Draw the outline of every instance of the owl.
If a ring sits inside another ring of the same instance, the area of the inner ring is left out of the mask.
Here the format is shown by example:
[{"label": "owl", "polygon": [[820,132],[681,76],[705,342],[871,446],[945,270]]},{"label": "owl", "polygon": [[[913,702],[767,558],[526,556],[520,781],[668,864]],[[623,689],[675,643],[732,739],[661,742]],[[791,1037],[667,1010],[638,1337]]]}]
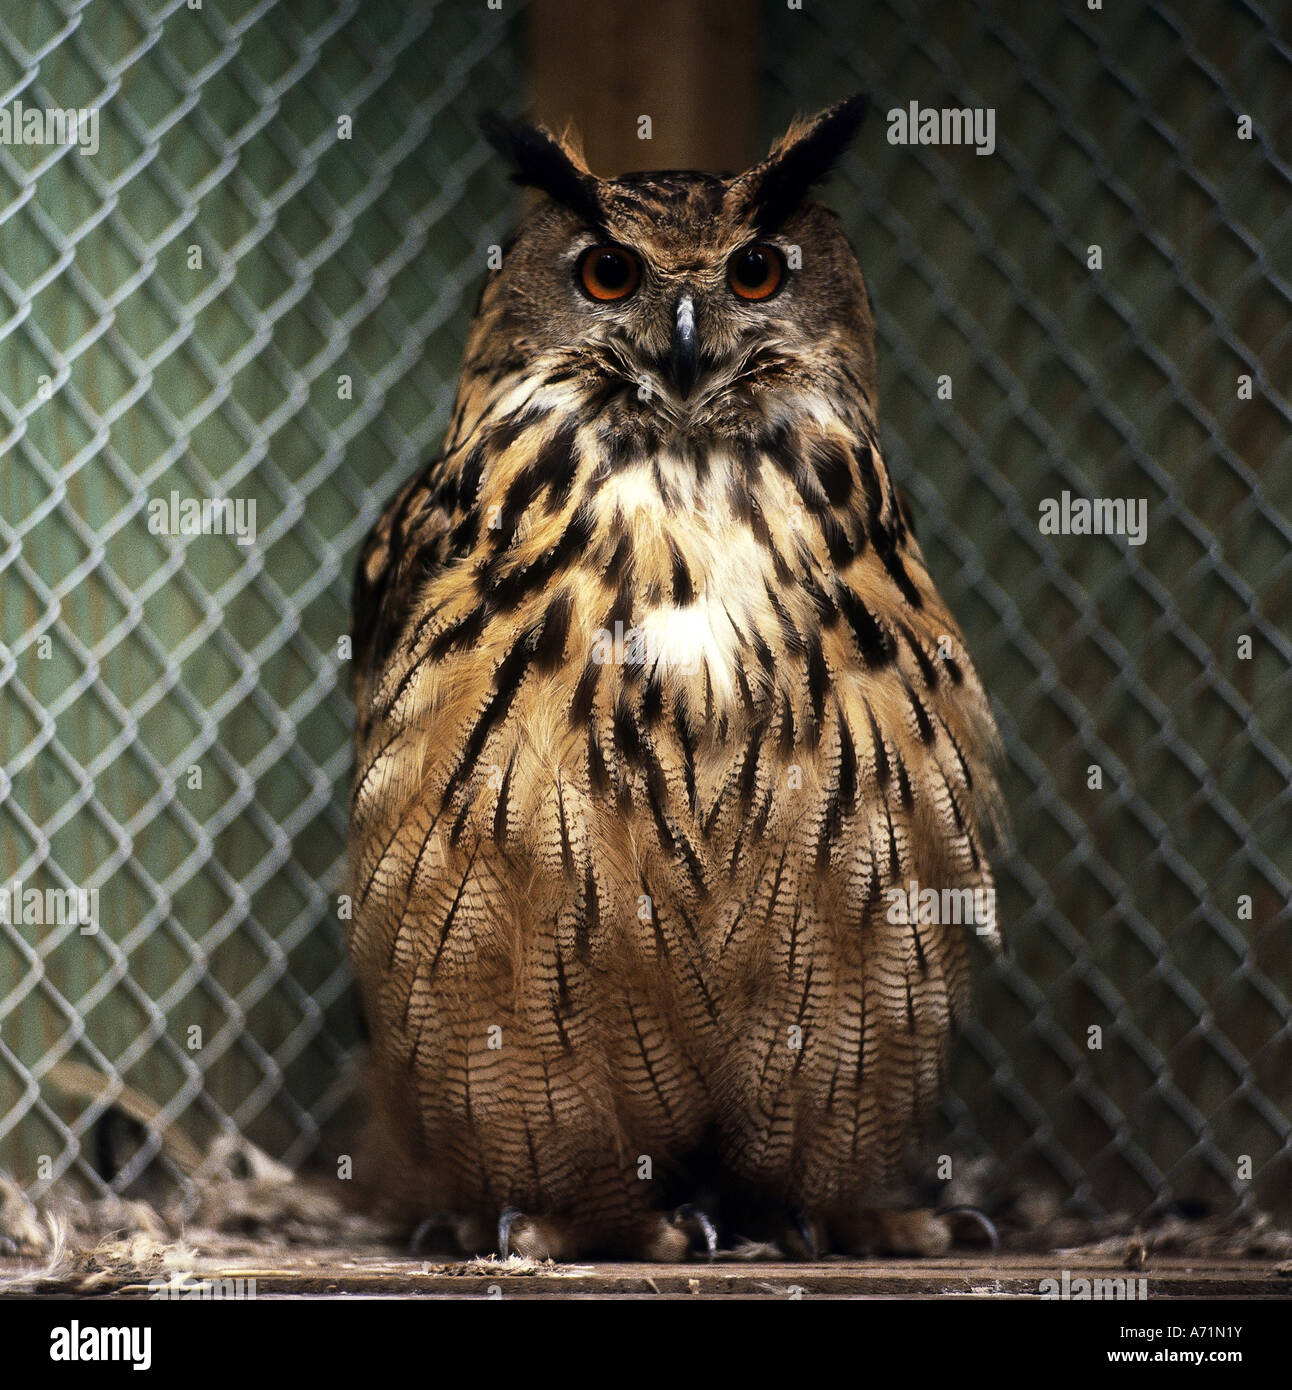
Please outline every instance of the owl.
[{"label": "owl", "polygon": [[864,279],[836,216],[810,196],[860,126],[866,101],[858,96],[792,125],[763,161],[735,177],[676,171],[594,177],[574,140],[529,123],[486,119],[484,131],[534,198],[480,295],[442,454],[396,492],[360,552],[353,598],[357,756],[351,803],[349,948],[370,1036],[375,1140],[369,1182],[410,1218],[449,1226],[464,1249],[560,1259],[600,1256],[674,1261],[746,1236],[791,1254],[940,1251],[948,1242],[946,1217],[900,1207],[908,1155],[943,1081],[950,1033],[967,1006],[969,933],[996,940],[988,851],[997,813],[992,715],[958,629],[937,593],[879,447],[874,320]]}]

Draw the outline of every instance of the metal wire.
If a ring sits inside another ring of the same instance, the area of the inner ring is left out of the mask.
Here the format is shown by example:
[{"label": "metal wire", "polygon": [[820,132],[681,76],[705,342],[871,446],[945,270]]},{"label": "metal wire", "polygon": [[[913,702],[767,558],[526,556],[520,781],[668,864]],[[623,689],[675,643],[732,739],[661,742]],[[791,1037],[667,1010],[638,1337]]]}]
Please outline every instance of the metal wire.
[{"label": "metal wire", "polygon": [[[310,1153],[334,1104],[338,1067],[355,1030],[335,901],[350,756],[345,661],[350,557],[395,480],[428,455],[442,428],[464,320],[489,245],[502,239],[511,199],[474,136],[475,91],[516,92],[516,14],[461,15],[453,6],[208,4],[101,3],[36,7],[0,26],[0,105],[100,109],[99,151],[0,144],[0,286],[4,302],[6,465],[0,488],[3,647],[0,651],[0,885],[98,890],[97,931],[67,923],[6,925],[0,948],[0,1133],[7,1163],[40,1189],[69,1172],[101,1186],[89,1134],[123,1082],[158,1103],[157,1131],[172,1122],[199,1139],[232,1127],[295,1163]],[[149,530],[150,501],[232,497],[257,504],[253,546],[226,535],[165,535]],[[61,1095],[56,1065],[70,1056],[110,1081],[94,1104]],[[126,1187],[158,1151],[155,1131],[132,1152],[114,1183]]]},{"label": "metal wire", "polygon": [[[472,129],[480,105],[520,105],[523,7],[328,3],[37,0],[0,24],[0,108],[98,108],[99,150],[0,142],[0,888],[98,890],[95,921],[0,925],[0,1162],[39,1192],[68,1174],[102,1187],[92,1135],[123,1084],[160,1107],[112,1182],[123,1189],[145,1168],[172,1122],[197,1142],[232,1128],[294,1164],[317,1152],[355,1025],[336,911],[350,751],[344,652],[351,557],[388,492],[437,445],[476,286],[513,213],[506,183]],[[1292,173],[1278,146],[1292,115],[1292,59],[1273,6],[906,4],[767,4],[762,79],[764,133],[857,87],[871,91],[878,112],[828,194],[856,243],[880,321],[883,432],[935,576],[961,620],[1000,717],[1014,835],[998,872],[1010,957],[979,962],[976,1008],[936,1140],[1085,1211],[1182,1203],[1243,1212],[1292,1204],[1291,647],[1292,449],[1280,384],[1292,378]],[[886,113],[909,105],[994,111],[995,151],[887,143]],[[1038,508],[1065,490],[1075,497],[1145,498],[1148,539],[1041,534]],[[255,502],[256,536],[159,534],[148,522],[170,497]],[[69,1094],[59,1064],[72,1059],[108,1079],[97,1099]]]},{"label": "metal wire", "polygon": [[[886,0],[849,28],[841,7],[769,8],[764,61],[769,136],[791,111],[856,88],[871,92],[880,128],[849,161],[831,199],[852,233],[875,300],[881,340],[881,414],[889,456],[915,503],[921,541],[993,693],[1005,743],[1014,844],[1000,864],[1000,915],[1013,956],[984,966],[943,1135],[950,1152],[981,1151],[1081,1209],[1287,1210],[1292,1202],[1292,1027],[1289,916],[1292,697],[1287,624],[1292,504],[1288,406],[1280,391],[1292,364],[1292,170],[1277,148],[1292,111],[1286,7],[1247,5],[923,5]],[[887,143],[886,115],[915,101],[923,108],[989,108],[995,115],[995,150]],[[1066,492],[1077,498],[1145,498],[1148,526],[1143,546],[1115,537],[1041,534],[1041,504]]]}]

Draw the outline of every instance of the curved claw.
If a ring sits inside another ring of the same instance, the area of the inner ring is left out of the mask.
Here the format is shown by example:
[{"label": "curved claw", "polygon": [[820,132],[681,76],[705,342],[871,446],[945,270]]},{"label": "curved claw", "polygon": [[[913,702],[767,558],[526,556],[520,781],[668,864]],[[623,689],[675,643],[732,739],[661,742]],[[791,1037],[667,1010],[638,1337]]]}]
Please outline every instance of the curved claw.
[{"label": "curved claw", "polygon": [[1000,1241],[997,1229],[990,1219],[980,1209],[970,1206],[958,1206],[950,1208],[943,1209],[937,1214],[945,1216],[962,1215],[971,1217],[976,1221],[988,1237],[992,1252],[999,1253],[1000,1249]]},{"label": "curved claw", "polygon": [[498,1251],[500,1258],[505,1259],[509,1258],[510,1252],[510,1233],[515,1221],[524,1214],[514,1207],[507,1207],[500,1214],[498,1222]]},{"label": "curved claw", "polygon": [[795,1213],[792,1218],[793,1225],[804,1245],[809,1261],[818,1261],[821,1257],[811,1226],[802,1213]]},{"label": "curved claw", "polygon": [[674,1224],[683,1225],[691,1221],[698,1227],[704,1239],[707,1259],[710,1263],[715,1259],[718,1249],[718,1237],[716,1228],[707,1213],[694,1204],[688,1203],[676,1208],[673,1214]]},{"label": "curved claw", "polygon": [[421,1254],[421,1243],[432,1230],[443,1228],[448,1224],[443,1214],[432,1214],[419,1223],[412,1233],[409,1242],[409,1253],[414,1256]]}]

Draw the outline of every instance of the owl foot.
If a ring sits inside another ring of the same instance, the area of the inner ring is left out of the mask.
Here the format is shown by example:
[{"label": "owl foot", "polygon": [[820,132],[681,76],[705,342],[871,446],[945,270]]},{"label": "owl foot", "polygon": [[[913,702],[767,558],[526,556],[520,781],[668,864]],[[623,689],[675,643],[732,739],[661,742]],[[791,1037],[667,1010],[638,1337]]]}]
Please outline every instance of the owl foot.
[{"label": "owl foot", "polygon": [[793,1232],[801,1243],[803,1257],[810,1261],[816,1261],[820,1259],[821,1242],[819,1236],[819,1228],[801,1213],[796,1213],[792,1219]]},{"label": "owl foot", "polygon": [[[489,1239],[484,1225],[475,1218],[450,1211],[440,1211],[431,1214],[418,1224],[409,1238],[409,1254],[416,1256],[431,1251],[459,1254],[474,1254],[489,1247]],[[437,1233],[442,1236],[447,1235],[447,1240],[434,1240]]]},{"label": "owl foot", "polygon": [[555,1216],[534,1217],[508,1206],[499,1216],[496,1249],[502,1259],[515,1256],[535,1261],[552,1260],[559,1262],[592,1257],[633,1259],[664,1263],[681,1263],[698,1254],[711,1261],[718,1252],[718,1234],[712,1219],[697,1206],[687,1203],[668,1215],[652,1212],[624,1228],[609,1231],[599,1222],[582,1222],[571,1217]]},{"label": "owl foot", "polygon": [[[501,1213],[498,1221],[497,1248],[500,1259],[508,1259],[512,1253],[512,1230],[518,1220],[522,1223],[522,1230],[518,1233],[527,1246],[530,1242],[531,1229],[532,1223],[517,1208],[507,1207]],[[546,1258],[541,1255],[537,1258]]]},{"label": "owl foot", "polygon": [[677,1229],[688,1233],[692,1231],[703,1241],[703,1250],[708,1261],[712,1262],[716,1257],[718,1249],[718,1237],[716,1227],[706,1212],[696,1205],[688,1203],[678,1207],[672,1214],[671,1223]]},{"label": "owl foot", "polygon": [[[497,1251],[502,1260],[513,1256],[537,1262],[547,1260],[564,1262],[617,1251],[626,1242],[609,1240],[591,1223],[585,1224],[567,1216],[533,1216],[509,1206],[499,1215],[497,1235]],[[682,1235],[677,1238],[684,1242],[688,1238]]]},{"label": "owl foot", "polygon": [[[958,1206],[942,1209],[939,1214],[951,1218],[965,1218],[986,1236],[993,1253],[999,1253],[1001,1247],[999,1234],[993,1222],[980,1209],[970,1206]],[[952,1222],[959,1230],[963,1230],[964,1221]]]},{"label": "owl foot", "polygon": [[877,1208],[862,1208],[832,1213],[829,1219],[832,1249],[856,1256],[878,1255],[935,1257],[947,1254],[953,1242],[951,1222],[945,1216],[928,1209],[892,1210]]},{"label": "owl foot", "polygon": [[409,1239],[409,1254],[415,1256],[423,1252],[423,1244],[432,1232],[450,1230],[452,1218],[446,1213],[437,1213],[427,1217],[416,1226]]}]

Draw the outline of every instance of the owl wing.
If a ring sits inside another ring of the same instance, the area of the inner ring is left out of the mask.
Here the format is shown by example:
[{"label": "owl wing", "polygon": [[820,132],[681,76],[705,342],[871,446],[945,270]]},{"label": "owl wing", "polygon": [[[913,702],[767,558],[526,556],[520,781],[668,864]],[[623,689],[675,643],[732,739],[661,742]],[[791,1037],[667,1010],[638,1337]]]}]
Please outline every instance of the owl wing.
[{"label": "owl wing", "polygon": [[414,609],[420,588],[443,569],[449,557],[452,520],[447,510],[438,502],[436,482],[442,460],[436,459],[394,494],[363,543],[356,568],[352,601],[352,636],[354,668],[354,692],[361,734],[366,722],[373,685],[385,666]]}]

